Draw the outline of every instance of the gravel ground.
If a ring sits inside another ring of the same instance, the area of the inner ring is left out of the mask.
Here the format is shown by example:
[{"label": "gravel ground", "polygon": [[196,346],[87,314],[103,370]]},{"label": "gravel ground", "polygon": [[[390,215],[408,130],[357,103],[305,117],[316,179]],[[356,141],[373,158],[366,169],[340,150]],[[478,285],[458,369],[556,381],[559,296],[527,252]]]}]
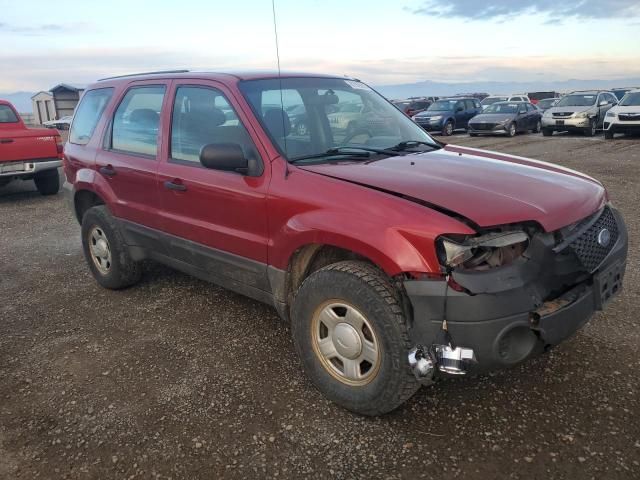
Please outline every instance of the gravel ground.
[{"label": "gravel ground", "polygon": [[31,182],[12,185],[0,191],[0,330],[0,478],[287,478],[408,478],[619,479],[640,478],[640,411],[638,371],[640,289],[638,244],[640,187],[640,139],[619,139],[613,142],[572,136],[519,136],[513,139],[457,137],[452,142],[542,159],[578,169],[602,180],[627,220],[632,243],[624,293],[575,336],[547,355],[513,369],[482,377],[448,380],[422,390],[402,408],[387,416],[372,419],[355,416],[327,402],[302,374],[286,325],[266,306],[152,263],[146,266],[142,284],[118,293],[99,288],[90,276],[81,253],[78,225],[72,219],[61,196],[39,197]]}]

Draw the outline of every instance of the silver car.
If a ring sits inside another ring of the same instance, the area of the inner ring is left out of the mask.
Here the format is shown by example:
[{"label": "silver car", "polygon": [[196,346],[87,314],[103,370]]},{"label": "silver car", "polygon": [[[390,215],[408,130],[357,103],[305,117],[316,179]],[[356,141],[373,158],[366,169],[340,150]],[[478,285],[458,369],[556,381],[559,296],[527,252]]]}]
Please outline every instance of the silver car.
[{"label": "silver car", "polygon": [[595,91],[576,91],[562,97],[555,106],[545,111],[542,120],[542,130],[544,136],[551,136],[554,131],[575,131],[582,132],[586,136],[594,136],[597,130],[602,128],[607,111],[618,103],[614,94],[608,91]]}]

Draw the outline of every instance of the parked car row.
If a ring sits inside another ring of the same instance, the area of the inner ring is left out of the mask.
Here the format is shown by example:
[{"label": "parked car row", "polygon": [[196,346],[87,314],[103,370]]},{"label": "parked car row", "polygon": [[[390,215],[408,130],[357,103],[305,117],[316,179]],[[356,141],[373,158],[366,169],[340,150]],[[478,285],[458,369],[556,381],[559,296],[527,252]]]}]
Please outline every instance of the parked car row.
[{"label": "parked car row", "polygon": [[[551,136],[555,132],[579,132],[587,136],[593,136],[600,130],[604,131],[605,138],[612,139],[616,133],[629,133],[640,132],[640,89],[626,89],[625,94],[620,101],[612,91],[598,90],[576,91],[559,98],[554,97],[539,99],[535,106],[527,95],[489,96],[480,102],[474,97],[454,97],[438,99],[424,111],[415,115],[411,118],[426,131],[449,136],[457,130],[467,130],[471,136],[491,134],[513,136],[521,132],[543,133],[544,136]],[[556,92],[541,92],[552,94]]]}]

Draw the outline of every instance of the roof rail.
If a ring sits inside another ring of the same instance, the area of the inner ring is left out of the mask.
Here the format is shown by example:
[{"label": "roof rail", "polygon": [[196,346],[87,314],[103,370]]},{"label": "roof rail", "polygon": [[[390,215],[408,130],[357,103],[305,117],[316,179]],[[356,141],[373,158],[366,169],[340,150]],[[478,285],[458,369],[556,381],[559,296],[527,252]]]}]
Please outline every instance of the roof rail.
[{"label": "roof rail", "polygon": [[172,70],[156,71],[136,73],[116,76],[102,78],[97,81],[102,81],[114,79],[124,78],[137,76],[157,74],[166,74],[183,73],[187,73],[190,71],[185,69],[179,70]]}]

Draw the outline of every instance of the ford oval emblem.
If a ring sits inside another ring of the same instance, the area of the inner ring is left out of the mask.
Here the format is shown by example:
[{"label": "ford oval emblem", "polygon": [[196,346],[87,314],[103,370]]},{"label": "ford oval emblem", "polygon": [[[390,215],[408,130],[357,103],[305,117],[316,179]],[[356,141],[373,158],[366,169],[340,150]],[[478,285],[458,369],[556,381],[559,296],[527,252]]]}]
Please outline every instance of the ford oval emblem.
[{"label": "ford oval emblem", "polygon": [[597,239],[598,243],[598,244],[602,246],[603,247],[607,247],[609,244],[611,239],[611,235],[609,230],[605,228],[599,232]]}]

